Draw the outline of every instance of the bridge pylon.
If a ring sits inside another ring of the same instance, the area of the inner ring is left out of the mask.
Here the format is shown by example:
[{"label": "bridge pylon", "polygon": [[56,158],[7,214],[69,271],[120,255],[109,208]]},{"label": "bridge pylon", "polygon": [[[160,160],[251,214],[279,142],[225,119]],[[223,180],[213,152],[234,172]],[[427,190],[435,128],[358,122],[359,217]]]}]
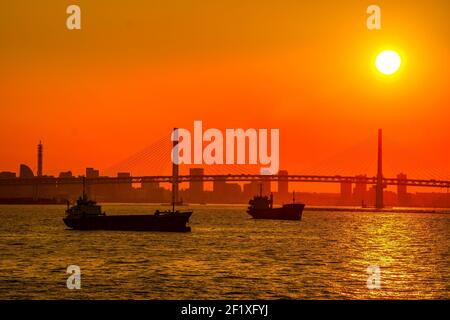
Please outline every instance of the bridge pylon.
[{"label": "bridge pylon", "polygon": [[178,160],[179,154],[177,146],[179,142],[179,137],[178,128],[174,128],[173,131],[173,148],[172,153],[173,151],[172,168],[172,200],[173,212],[175,208],[175,206],[179,201],[179,171]]},{"label": "bridge pylon", "polygon": [[377,209],[381,209],[384,208],[383,193],[383,187],[384,189],[383,183],[382,162],[382,129],[378,129],[378,152],[377,171],[376,192],[376,194],[375,205]]}]

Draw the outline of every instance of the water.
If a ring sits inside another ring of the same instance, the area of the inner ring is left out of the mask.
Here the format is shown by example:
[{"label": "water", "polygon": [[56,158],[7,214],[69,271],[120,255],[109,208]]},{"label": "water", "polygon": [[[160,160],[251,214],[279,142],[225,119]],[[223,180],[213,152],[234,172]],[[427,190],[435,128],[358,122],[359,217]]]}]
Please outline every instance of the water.
[{"label": "water", "polygon": [[[0,299],[55,299],[59,298],[72,299],[261,299],[340,299],[405,298],[450,299],[450,215],[425,214],[305,212],[301,222],[281,221],[256,221],[248,218],[243,206],[190,206],[194,211],[191,222],[193,232],[188,234],[140,232],[75,231],[66,229],[62,221],[64,206],[0,206]],[[104,210],[111,214],[144,213],[157,207],[150,205],[104,205]],[[69,290],[66,286],[68,264],[81,267],[81,290]],[[381,267],[381,289],[367,289],[367,268],[370,264]]]}]

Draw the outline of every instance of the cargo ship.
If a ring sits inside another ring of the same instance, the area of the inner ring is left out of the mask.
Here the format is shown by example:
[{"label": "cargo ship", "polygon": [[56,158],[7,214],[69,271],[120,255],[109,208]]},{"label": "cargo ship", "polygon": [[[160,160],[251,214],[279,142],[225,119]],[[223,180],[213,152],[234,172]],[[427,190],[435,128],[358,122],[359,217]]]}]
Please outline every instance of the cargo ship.
[{"label": "cargo ship", "polygon": [[273,208],[273,196],[271,193],[270,198],[266,196],[262,196],[262,191],[260,194],[249,201],[249,206],[246,212],[250,215],[255,219],[264,219],[287,220],[301,220],[303,211],[305,204],[295,202],[295,192],[293,195],[293,202],[290,204],[285,204],[280,207]]},{"label": "cargo ship", "polygon": [[76,205],[71,206],[67,203],[66,217],[62,219],[67,227],[78,230],[105,230],[128,231],[150,231],[173,232],[190,232],[189,219],[192,215],[192,211],[181,211],[175,210],[175,202],[172,203],[172,210],[167,210],[163,211],[157,210],[152,214],[134,215],[107,215],[95,201],[89,199],[85,191],[85,179],[83,179],[83,195],[77,200]]},{"label": "cargo ship", "polygon": [[[179,211],[175,209],[177,203],[179,203],[178,199],[178,162],[174,160],[173,164],[172,199],[171,204],[173,209],[164,211],[156,210],[153,214],[135,215],[108,215],[102,211],[101,206],[94,201],[89,199],[85,191],[86,187],[86,179],[83,177],[83,194],[77,201],[76,205],[70,207],[69,202],[66,212],[66,216],[63,220],[66,225],[70,228],[80,230],[108,230],[131,231],[151,231],[174,232],[190,232],[189,219],[192,215],[192,211]],[[173,148],[178,144],[178,138],[177,127],[173,131],[177,138],[173,142]]]}]

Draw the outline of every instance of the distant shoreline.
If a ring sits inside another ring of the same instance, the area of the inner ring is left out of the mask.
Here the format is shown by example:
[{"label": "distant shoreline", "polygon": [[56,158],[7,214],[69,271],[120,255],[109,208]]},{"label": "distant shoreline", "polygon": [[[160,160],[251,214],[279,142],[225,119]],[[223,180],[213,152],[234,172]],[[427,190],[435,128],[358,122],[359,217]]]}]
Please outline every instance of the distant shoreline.
[{"label": "distant shoreline", "polygon": [[[410,213],[443,214],[450,214],[450,208],[410,208],[390,207],[381,209],[377,209],[373,207],[361,208],[363,207],[341,207],[337,206],[333,207],[325,206],[306,206],[304,211],[317,212],[356,212],[379,213]],[[0,206],[5,205],[58,205],[66,205],[66,203],[62,202],[47,200],[49,201],[39,201],[35,202],[31,201],[21,202],[20,201],[14,202],[4,202],[0,200]],[[239,207],[246,207],[246,204],[230,204],[210,203],[206,204],[190,203],[185,203],[176,207],[191,206],[212,207],[216,206]],[[147,205],[156,206],[166,206],[169,204],[146,202],[104,202],[103,205],[138,205],[143,206]]]},{"label": "distant shoreline", "polygon": [[347,207],[305,207],[305,211],[330,212],[358,212],[381,213],[421,213],[444,214],[450,214],[450,209],[440,209],[422,208],[424,209],[418,208],[387,208],[379,209],[375,208]]}]

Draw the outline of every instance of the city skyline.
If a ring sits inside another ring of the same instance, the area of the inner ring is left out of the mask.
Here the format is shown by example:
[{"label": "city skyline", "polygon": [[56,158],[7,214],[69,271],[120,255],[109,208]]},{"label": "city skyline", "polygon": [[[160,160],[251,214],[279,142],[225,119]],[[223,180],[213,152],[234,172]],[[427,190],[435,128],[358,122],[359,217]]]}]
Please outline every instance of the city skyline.
[{"label": "city skyline", "polygon": [[[291,179],[289,188],[288,178],[290,173],[286,170],[280,170],[274,179],[267,180],[263,175],[260,179],[249,178],[249,183],[241,182],[236,183],[232,176],[243,176],[236,181],[245,181],[248,174],[216,173],[212,176],[206,172],[204,167],[188,168],[189,182],[183,177],[177,186],[176,201],[185,201],[197,203],[246,203],[249,198],[260,192],[265,195],[274,194],[274,202],[279,203],[289,202],[291,198],[290,192],[295,192],[297,186],[297,194],[310,205],[364,206],[376,206],[381,209],[385,206],[422,207],[450,207],[450,198],[448,186],[443,193],[441,188],[426,193],[416,187],[411,188],[417,192],[409,192],[406,184],[391,185],[390,191],[385,185],[380,192],[377,187],[385,184],[378,179],[387,179],[380,170],[375,182],[370,188],[369,176],[365,174],[355,175],[353,183],[345,178],[342,182],[334,181],[339,187],[339,193],[333,192],[308,191],[298,187],[299,182]],[[61,172],[56,177],[43,174],[43,145],[41,140],[37,147],[37,170],[36,174],[28,165],[20,164],[19,175],[14,172],[0,171],[0,179],[3,179],[3,186],[0,186],[0,201],[7,203],[35,201],[60,203],[69,199],[74,200],[79,197],[81,190],[81,182],[78,178],[86,178],[89,182],[88,193],[91,197],[106,202],[170,202],[172,185],[170,182],[172,178],[166,179],[157,178],[153,183],[150,175],[144,182],[135,179],[130,172],[117,172],[115,176],[118,180],[110,180],[111,176],[101,174],[99,169],[91,168],[86,168],[85,174],[76,176],[70,171]],[[381,171],[382,155],[381,130],[379,130],[378,143],[378,159]],[[395,177],[399,182],[407,182],[408,176],[404,173],[400,173]],[[10,186],[4,182],[19,177],[18,186],[13,181]],[[44,182],[34,184],[30,178],[42,178]],[[311,179],[311,182],[321,182],[323,178]],[[178,165],[173,164],[176,169],[172,174],[178,174]],[[24,178],[24,184],[19,183]],[[395,193],[391,187],[396,187]]]}]

